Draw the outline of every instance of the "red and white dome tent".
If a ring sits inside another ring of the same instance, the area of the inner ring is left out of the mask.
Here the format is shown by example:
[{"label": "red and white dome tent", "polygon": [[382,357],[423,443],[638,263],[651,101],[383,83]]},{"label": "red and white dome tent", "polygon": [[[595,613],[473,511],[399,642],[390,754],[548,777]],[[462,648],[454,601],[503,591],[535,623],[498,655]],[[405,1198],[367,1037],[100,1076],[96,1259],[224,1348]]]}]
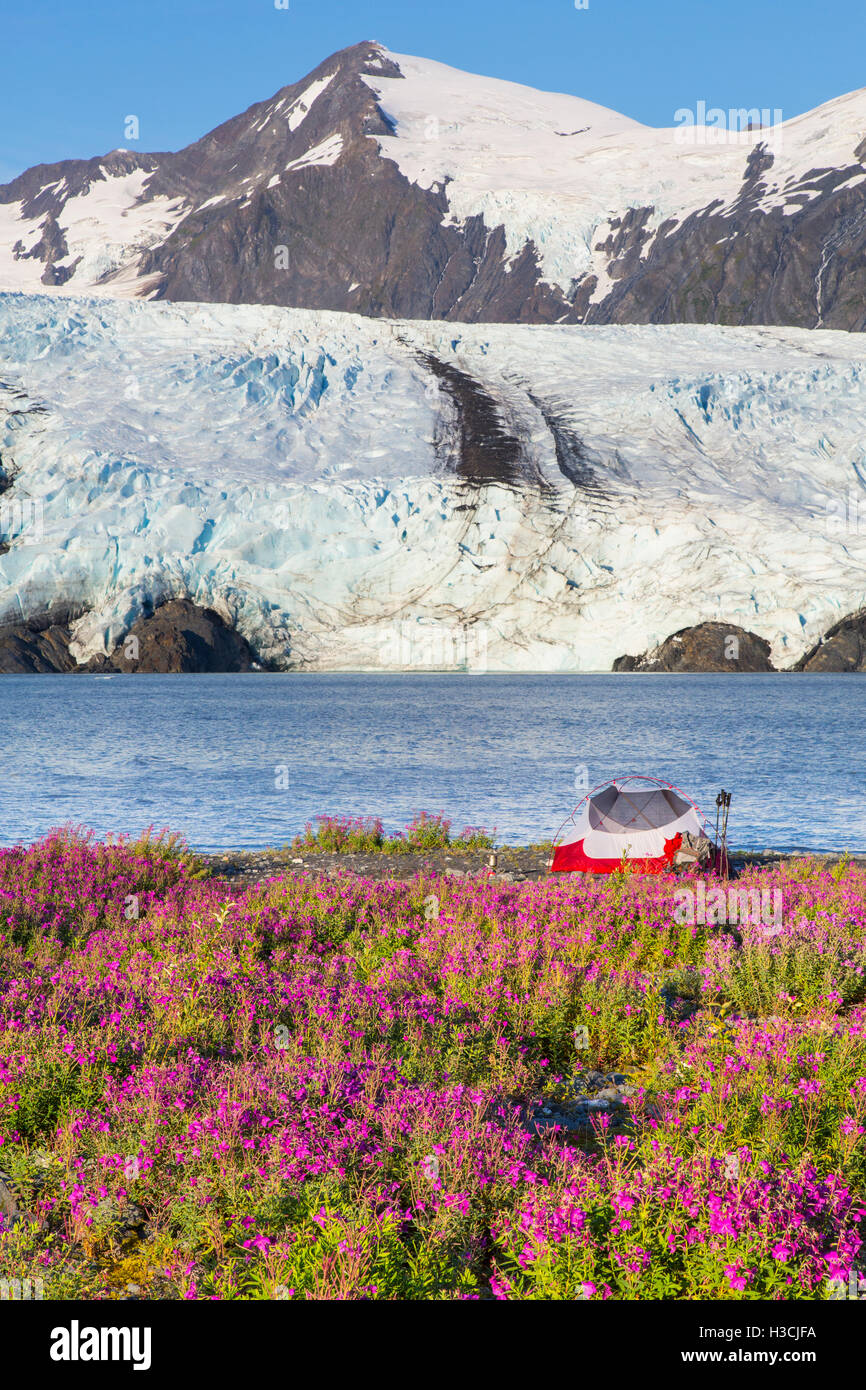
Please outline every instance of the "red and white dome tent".
[{"label": "red and white dome tent", "polygon": [[637,774],[631,774],[602,783],[583,798],[555,837],[551,871],[555,873],[582,872],[601,874],[614,872],[622,866],[624,856],[634,871],[648,874],[669,872],[685,838],[709,839],[705,820],[694,801],[678,788],[662,780]]}]

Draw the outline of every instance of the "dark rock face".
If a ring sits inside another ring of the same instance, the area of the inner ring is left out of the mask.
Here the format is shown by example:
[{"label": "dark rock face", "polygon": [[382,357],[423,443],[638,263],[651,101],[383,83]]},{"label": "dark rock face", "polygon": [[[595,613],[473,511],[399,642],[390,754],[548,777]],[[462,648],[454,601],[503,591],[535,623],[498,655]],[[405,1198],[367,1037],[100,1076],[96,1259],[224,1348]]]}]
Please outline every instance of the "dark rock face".
[{"label": "dark rock face", "polygon": [[[198,205],[222,194],[222,203],[189,214],[162,245],[142,258],[141,275],[160,275],[159,299],[265,304],[359,312],[372,317],[501,321],[552,322],[570,308],[557,293],[539,284],[537,256],[530,246],[508,272],[504,233],[473,217],[463,227],[443,226],[449,210],[443,186],[425,190],[407,180],[394,162],[380,156],[374,136],[392,134],[391,125],[362,74],[400,78],[400,69],[373,44],[362,43],[331,57],[301,81],[278,92],[288,108],[315,82],[332,77],[300,127],[292,132],[284,120],[256,129],[274,101],[260,102],[175,156],[163,157],[147,196],[182,194]],[[286,167],[335,135],[343,142],[339,158],[333,165]],[[260,184],[263,170],[279,172],[279,181],[246,199],[244,180]]]},{"label": "dark rock face", "polygon": [[75,669],[75,662],[68,652],[70,636],[68,625],[52,625],[41,632],[35,631],[28,625],[21,625],[0,632],[0,674],[66,673]]},{"label": "dark rock face", "polygon": [[[862,331],[866,326],[866,196],[862,179],[866,139],[853,146],[843,167],[808,169],[785,191],[786,207],[764,203],[774,156],[763,142],[743,151],[742,182],[733,206],[716,202],[654,229],[652,207],[623,207],[595,249],[605,253],[611,290],[592,304],[598,276],[585,273],[566,290],[542,280],[537,246],[530,240],[514,260],[508,258],[504,229],[474,215],[459,225],[450,224],[446,182],[424,189],[408,180],[379,149],[375,137],[393,134],[393,124],[363,76],[402,78],[401,68],[374,43],[364,42],[333,55],[301,81],[254,105],[177,153],[141,155],[119,150],[98,158],[35,166],[0,188],[0,204],[21,201],[23,219],[39,218],[40,237],[27,250],[20,240],[11,254],[43,261],[42,283],[57,286],[75,278],[60,218],[67,201],[109,176],[145,172],[141,204],[165,197],[182,217],[164,242],[137,255],[143,291],[170,300],[266,304],[357,312],[374,317],[489,322],[777,324]],[[321,79],[331,78],[295,129],[283,118],[292,105]],[[335,162],[304,163],[309,151],[341,141]]]},{"label": "dark rock face", "polygon": [[866,205],[862,189],[843,187],[855,176],[862,177],[862,165],[853,162],[843,169],[813,171],[801,192],[814,194],[796,213],[787,212],[781,207],[761,208],[757,205],[765,189],[759,177],[748,177],[734,209],[712,206],[677,223],[663,224],[647,248],[642,223],[635,224],[619,254],[617,283],[603,301],[589,307],[583,321],[594,323],[716,323],[732,326],[766,325],[835,328],[862,332],[866,326]]},{"label": "dark rock face", "polygon": [[674,634],[652,651],[637,657],[623,655],[614,662],[613,671],[668,672],[673,673],[728,672],[771,672],[775,669],[770,661],[770,643],[738,626],[714,622],[706,622]]},{"label": "dark rock face", "polygon": [[214,673],[247,672],[253,669],[255,657],[247,642],[213,610],[200,608],[186,600],[174,600],[158,608],[152,616],[138,619],[113,654],[105,661],[88,663],[88,669],[143,674],[172,673]]},{"label": "dark rock face", "polygon": [[0,632],[0,674],[67,673],[113,673],[140,674],[249,672],[257,667],[255,655],[246,641],[213,610],[200,608],[186,600],[173,600],[135,623],[109,658],[94,658],[85,666],[78,666],[69,652],[70,623],[39,624],[39,620]]},{"label": "dark rock face", "polygon": [[821,642],[802,657],[793,669],[797,671],[837,673],[866,671],[866,608],[858,613],[845,618],[828,630]]}]

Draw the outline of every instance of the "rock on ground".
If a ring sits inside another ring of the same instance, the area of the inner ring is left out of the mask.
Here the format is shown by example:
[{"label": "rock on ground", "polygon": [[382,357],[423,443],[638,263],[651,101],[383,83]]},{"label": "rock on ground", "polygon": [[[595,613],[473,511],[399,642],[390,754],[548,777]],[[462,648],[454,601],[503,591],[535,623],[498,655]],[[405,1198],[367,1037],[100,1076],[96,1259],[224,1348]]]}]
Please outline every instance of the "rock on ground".
[{"label": "rock on ground", "polygon": [[838,673],[866,671],[866,608],[857,613],[848,616],[829,629],[821,641],[801,658],[794,668],[798,671]]},{"label": "rock on ground", "polygon": [[199,607],[188,600],[182,599],[168,602],[135,622],[111,656],[93,658],[84,665],[78,665],[69,650],[72,634],[69,622],[40,625],[38,621],[9,628],[0,633],[0,674],[121,672],[127,674],[210,673],[236,673],[253,671],[259,665],[249,644],[212,609]]},{"label": "rock on ground", "polygon": [[765,639],[736,625],[719,622],[705,622],[693,627],[683,629],[669,637],[653,650],[640,656],[623,656],[614,661],[613,670],[619,672],[680,672],[687,673],[710,672],[771,672],[775,670],[770,660],[770,645]]}]

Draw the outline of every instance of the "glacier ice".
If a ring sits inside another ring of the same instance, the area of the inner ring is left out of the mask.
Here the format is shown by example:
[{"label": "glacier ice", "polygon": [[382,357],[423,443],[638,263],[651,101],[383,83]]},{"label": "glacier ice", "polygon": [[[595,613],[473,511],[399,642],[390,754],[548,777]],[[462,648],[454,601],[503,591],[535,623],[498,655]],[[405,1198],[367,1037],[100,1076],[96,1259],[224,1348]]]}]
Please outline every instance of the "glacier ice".
[{"label": "glacier ice", "polygon": [[[112,649],[146,605],[179,596],[217,608],[269,662],[295,669],[373,669],[410,664],[426,646],[403,641],[407,632],[473,632],[488,670],[608,671],[617,655],[645,650],[681,627],[712,618],[745,626],[770,640],[777,665],[790,664],[838,618],[866,604],[866,504],[857,469],[866,476],[866,384],[859,334],[705,326],[551,327],[380,321],[344,314],[263,307],[118,301],[10,293],[0,295],[0,466],[14,482],[0,502],[29,499],[40,524],[19,529],[0,558],[0,623],[72,605],[87,614],[74,627],[77,659]],[[471,478],[463,466],[473,425],[450,381],[471,382],[509,440],[520,477]]]}]

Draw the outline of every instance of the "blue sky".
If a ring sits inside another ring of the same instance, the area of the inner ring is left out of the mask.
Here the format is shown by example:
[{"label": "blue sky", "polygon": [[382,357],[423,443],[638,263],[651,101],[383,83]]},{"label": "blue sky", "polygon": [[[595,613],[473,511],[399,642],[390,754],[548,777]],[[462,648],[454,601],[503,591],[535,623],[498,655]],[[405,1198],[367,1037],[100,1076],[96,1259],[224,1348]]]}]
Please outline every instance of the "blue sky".
[{"label": "blue sky", "polygon": [[[589,0],[588,9],[576,10],[574,0],[291,0],[288,9],[277,9],[273,0],[24,0],[0,0],[4,68],[0,91],[0,182],[34,163],[99,154],[122,144],[141,150],[176,149],[306,73],[335,50],[365,39],[377,39],[396,51],[434,58],[458,67],[592,99],[651,125],[672,125],[675,110],[706,100],[707,106],[780,108],[785,119],[866,83],[866,4],[857,0],[724,0]],[[140,141],[124,138],[124,117],[139,116]]]}]

